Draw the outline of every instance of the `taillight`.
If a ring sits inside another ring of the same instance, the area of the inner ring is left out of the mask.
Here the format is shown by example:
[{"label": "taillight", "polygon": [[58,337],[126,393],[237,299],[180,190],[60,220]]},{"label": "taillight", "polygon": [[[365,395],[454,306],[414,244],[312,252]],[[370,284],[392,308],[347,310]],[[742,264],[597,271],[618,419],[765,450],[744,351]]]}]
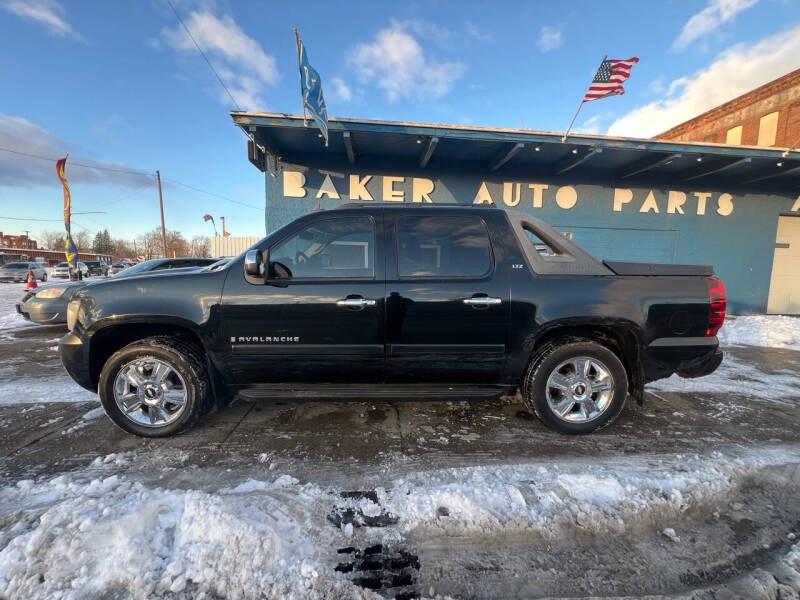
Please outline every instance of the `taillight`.
[{"label": "taillight", "polygon": [[715,336],[724,323],[726,308],[726,294],[723,282],[719,278],[711,276],[707,280],[710,306],[709,311],[709,315],[706,333],[706,337]]}]

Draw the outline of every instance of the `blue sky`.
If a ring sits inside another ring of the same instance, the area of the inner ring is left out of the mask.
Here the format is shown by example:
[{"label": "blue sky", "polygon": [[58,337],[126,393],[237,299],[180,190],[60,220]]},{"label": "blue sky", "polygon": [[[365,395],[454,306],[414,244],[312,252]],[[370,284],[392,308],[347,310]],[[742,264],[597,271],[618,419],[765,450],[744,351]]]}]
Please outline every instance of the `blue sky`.
[{"label": "blue sky", "polygon": [[[639,57],[623,95],[586,104],[577,122],[578,131],[647,137],[800,66],[800,3],[796,0],[688,0],[668,2],[440,2],[242,2],[174,0],[176,8],[244,108],[295,113],[301,110],[293,26],[298,26],[313,66],[320,72],[330,116],[339,116],[559,130],[565,129],[603,55],[615,58]],[[263,176],[246,160],[245,139],[233,126],[227,112],[234,107],[177,22],[166,0],[105,2],[84,0],[0,0],[0,147],[53,158],[71,153],[67,169],[75,211],[106,210],[108,214],[75,216],[75,222],[93,232],[106,227],[114,237],[130,237],[158,226],[158,201],[151,177],[78,167],[74,162],[150,173],[158,168],[167,182],[164,191],[167,226],[189,236],[211,232],[202,215],[226,216],[233,235],[263,235]],[[59,222],[11,221],[3,217],[59,219],[62,201],[53,163],[0,150],[0,231],[60,229]],[[174,181],[189,184],[225,198],[188,190]]]}]

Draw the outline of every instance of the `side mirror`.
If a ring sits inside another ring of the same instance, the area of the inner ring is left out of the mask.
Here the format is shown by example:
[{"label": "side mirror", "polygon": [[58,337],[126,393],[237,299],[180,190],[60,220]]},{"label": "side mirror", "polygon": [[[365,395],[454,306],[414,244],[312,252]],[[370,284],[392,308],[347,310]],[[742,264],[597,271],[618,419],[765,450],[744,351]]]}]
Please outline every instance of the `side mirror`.
[{"label": "side mirror", "polygon": [[246,276],[256,278],[265,278],[265,265],[264,254],[259,250],[248,250],[245,255],[244,264],[244,271]]}]

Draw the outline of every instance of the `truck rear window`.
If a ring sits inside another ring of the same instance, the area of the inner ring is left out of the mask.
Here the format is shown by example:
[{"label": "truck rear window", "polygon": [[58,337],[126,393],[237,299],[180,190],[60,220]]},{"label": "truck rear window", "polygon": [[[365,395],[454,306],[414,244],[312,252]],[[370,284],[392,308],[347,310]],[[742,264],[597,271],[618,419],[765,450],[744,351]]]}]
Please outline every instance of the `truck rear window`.
[{"label": "truck rear window", "polygon": [[398,272],[401,277],[480,277],[486,275],[491,267],[491,247],[486,226],[479,217],[466,216],[440,217],[419,217],[410,216],[397,218],[397,238]]}]

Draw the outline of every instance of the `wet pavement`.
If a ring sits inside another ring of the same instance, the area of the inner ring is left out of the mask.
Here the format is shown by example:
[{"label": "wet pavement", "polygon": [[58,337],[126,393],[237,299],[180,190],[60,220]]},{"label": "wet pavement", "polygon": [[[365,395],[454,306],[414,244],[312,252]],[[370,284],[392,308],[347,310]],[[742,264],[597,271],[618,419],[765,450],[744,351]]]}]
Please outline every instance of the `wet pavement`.
[{"label": "wet pavement", "polygon": [[[574,456],[603,456],[647,454],[707,453],[721,447],[800,443],[800,386],[795,396],[788,395],[800,380],[800,351],[751,347],[726,347],[725,378],[686,381],[660,388],[658,383],[649,387],[643,407],[630,400],[617,422],[597,433],[579,437],[556,434],[530,415],[518,397],[506,397],[496,401],[378,402],[347,401],[251,402],[239,400],[202,420],[196,428],[170,439],[147,440],[126,434],[95,409],[99,403],[63,374],[55,346],[63,327],[31,327],[4,332],[0,339],[0,444],[2,475],[13,480],[78,467],[108,454],[141,450],[144,456],[181,456],[181,465],[242,470],[258,468],[265,455],[280,469],[331,483],[361,478],[375,486],[404,472],[421,468],[455,467]],[[14,395],[26,403],[14,404]],[[35,392],[26,397],[26,388]]]}]

